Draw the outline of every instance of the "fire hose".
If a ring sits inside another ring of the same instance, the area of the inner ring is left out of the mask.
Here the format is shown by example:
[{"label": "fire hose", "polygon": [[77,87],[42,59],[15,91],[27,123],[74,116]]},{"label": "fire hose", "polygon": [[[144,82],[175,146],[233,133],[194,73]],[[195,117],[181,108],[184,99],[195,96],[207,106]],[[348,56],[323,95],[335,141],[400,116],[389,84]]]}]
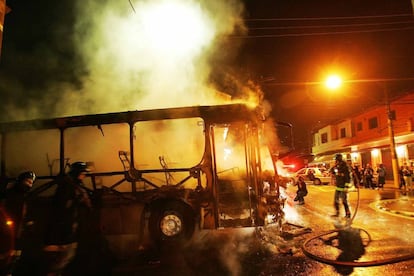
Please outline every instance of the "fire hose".
[{"label": "fire hose", "polygon": [[[317,239],[321,239],[322,237],[338,232],[338,233],[343,229],[333,229],[335,230],[330,230],[318,235],[312,237],[308,239],[304,242],[302,246],[302,250],[305,255],[306,256],[319,262],[335,266],[360,267],[364,267],[377,266],[396,263],[409,260],[414,259],[414,253],[404,255],[385,259],[369,261],[343,261],[330,259],[322,257],[312,253],[308,248],[308,245],[313,241]],[[357,187],[357,202],[354,214],[347,224],[344,226],[350,227],[357,213],[359,207],[360,197],[359,187]],[[369,242],[371,241],[371,237],[367,231],[362,229],[358,230],[362,231],[367,234],[368,238],[368,243],[363,246],[368,246]]]}]

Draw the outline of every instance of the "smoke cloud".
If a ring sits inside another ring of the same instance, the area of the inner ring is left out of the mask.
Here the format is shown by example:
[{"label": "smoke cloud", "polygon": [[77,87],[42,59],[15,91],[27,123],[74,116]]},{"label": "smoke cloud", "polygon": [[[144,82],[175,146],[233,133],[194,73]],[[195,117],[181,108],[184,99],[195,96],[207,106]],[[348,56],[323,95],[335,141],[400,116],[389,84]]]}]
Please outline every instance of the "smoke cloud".
[{"label": "smoke cloud", "polygon": [[[3,119],[14,120],[111,112],[194,105],[207,105],[227,103],[236,95],[238,99],[256,104],[261,100],[261,88],[240,77],[240,73],[232,69],[231,63],[240,42],[229,39],[229,35],[245,33],[245,28],[242,18],[244,6],[237,1],[154,0],[150,1],[101,1],[83,0],[74,2],[73,34],[68,37],[61,37],[60,47],[65,47],[65,43],[72,43],[77,57],[81,58],[73,65],[76,82],[54,80],[51,76],[46,88],[39,91],[37,96],[25,100],[26,104],[22,109],[20,103],[15,102],[6,107],[6,115]],[[57,57],[52,56],[43,62],[49,66],[58,62]],[[20,90],[17,86],[12,90]],[[15,95],[25,93],[21,91]]]}]

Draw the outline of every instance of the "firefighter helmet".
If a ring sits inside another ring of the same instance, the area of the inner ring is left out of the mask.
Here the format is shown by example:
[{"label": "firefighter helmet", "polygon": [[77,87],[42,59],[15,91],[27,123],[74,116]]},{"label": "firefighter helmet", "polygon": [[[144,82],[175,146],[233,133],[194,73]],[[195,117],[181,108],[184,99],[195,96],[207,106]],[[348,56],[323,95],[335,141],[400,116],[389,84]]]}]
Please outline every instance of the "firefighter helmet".
[{"label": "firefighter helmet", "polygon": [[32,171],[27,171],[25,172],[24,172],[18,175],[17,180],[19,182],[24,180],[25,179],[30,179],[34,182],[36,180],[36,176],[34,172]]},{"label": "firefighter helmet", "polygon": [[85,162],[75,162],[70,165],[70,169],[69,173],[73,175],[78,175],[82,173],[83,172],[89,172],[90,170]]}]

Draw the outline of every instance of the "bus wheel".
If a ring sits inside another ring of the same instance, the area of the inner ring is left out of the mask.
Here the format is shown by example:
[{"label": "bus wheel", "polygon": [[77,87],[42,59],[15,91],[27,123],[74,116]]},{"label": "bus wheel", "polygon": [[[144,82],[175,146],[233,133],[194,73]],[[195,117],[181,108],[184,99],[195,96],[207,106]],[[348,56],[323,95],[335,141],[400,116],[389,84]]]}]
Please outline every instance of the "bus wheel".
[{"label": "bus wheel", "polygon": [[194,212],[191,207],[180,201],[166,201],[155,205],[151,209],[151,213],[149,219],[149,231],[152,239],[156,242],[161,244],[180,243],[187,241],[192,238],[195,228],[195,217]]}]

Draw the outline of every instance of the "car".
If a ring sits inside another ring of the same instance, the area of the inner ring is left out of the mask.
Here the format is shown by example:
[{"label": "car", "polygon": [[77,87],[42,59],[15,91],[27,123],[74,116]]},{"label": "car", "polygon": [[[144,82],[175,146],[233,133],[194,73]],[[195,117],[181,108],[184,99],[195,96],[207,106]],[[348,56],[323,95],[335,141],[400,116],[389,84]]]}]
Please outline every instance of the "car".
[{"label": "car", "polygon": [[327,185],[331,183],[332,179],[332,178],[328,170],[324,168],[314,167],[307,167],[305,168],[299,169],[299,170],[292,174],[292,181],[297,181],[300,176],[302,176],[307,184],[322,185]]}]

